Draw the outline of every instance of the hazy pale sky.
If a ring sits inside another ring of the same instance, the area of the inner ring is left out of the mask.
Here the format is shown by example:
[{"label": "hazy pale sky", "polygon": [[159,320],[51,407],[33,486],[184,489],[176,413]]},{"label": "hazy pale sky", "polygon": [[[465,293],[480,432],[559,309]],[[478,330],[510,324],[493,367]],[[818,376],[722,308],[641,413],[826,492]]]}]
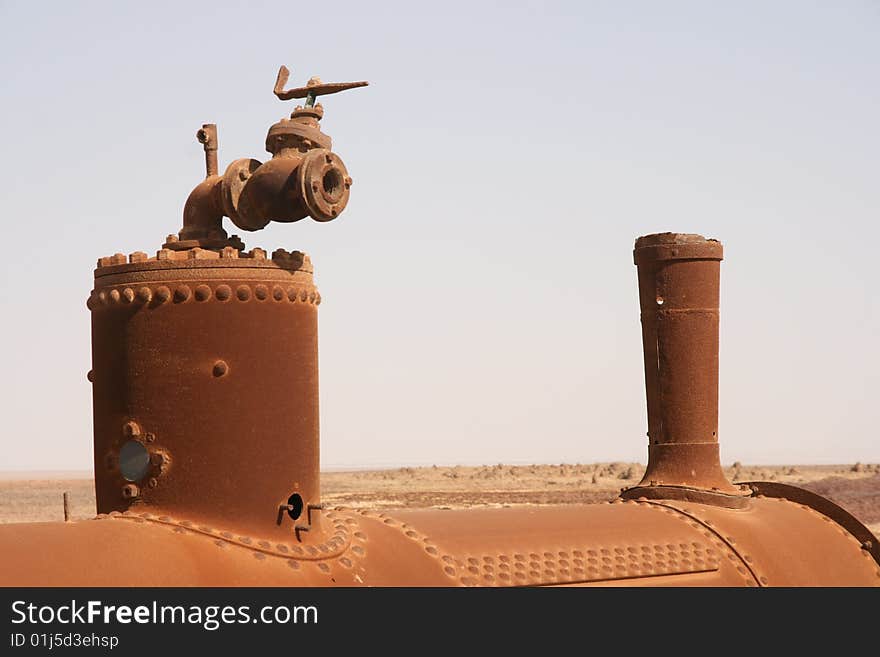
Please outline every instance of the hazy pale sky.
[{"label": "hazy pale sky", "polygon": [[245,155],[263,160],[266,129],[293,108],[270,93],[280,64],[292,68],[291,85],[318,74],[326,81],[369,79],[370,87],[326,98],[323,125],[354,178],[350,206],[336,222],[279,224],[243,237],[249,247],[300,249],[311,254],[323,300],[319,315],[323,466],[645,460],[647,439],[633,241],[640,234],[663,231],[694,232],[723,241],[720,436],[722,461],[812,463],[880,461],[880,311],[878,266],[880,183],[880,1],[837,2],[436,2],[430,3],[0,2],[0,172],[5,254],[0,261],[0,351],[5,373],[0,379],[0,469],[90,469],[92,462],[89,313],[85,306],[97,257],[117,252],[154,251],[180,226],[183,202],[203,174],[203,153],[193,134],[204,121],[218,123],[221,167]]}]

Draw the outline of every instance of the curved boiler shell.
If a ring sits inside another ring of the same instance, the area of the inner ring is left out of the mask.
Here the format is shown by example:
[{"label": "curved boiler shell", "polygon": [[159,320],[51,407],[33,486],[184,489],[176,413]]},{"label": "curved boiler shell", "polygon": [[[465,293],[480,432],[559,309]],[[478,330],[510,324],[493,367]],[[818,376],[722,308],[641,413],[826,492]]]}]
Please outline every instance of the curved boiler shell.
[{"label": "curved boiler shell", "polygon": [[338,509],[324,512],[323,531],[303,540],[260,540],[230,529],[199,525],[181,518],[128,511],[81,522],[10,525],[0,528],[0,553],[5,557],[0,584],[7,586],[429,586],[880,586],[880,568],[870,553],[845,528],[806,505],[782,499],[755,497],[742,510],[667,500],[616,501],[609,504],[457,510],[404,510],[389,512]]}]

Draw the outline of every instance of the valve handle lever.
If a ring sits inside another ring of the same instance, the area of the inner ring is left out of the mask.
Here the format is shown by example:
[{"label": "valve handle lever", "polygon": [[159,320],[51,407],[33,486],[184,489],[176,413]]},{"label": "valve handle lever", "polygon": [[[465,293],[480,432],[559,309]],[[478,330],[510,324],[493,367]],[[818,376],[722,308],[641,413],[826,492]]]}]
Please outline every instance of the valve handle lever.
[{"label": "valve handle lever", "polygon": [[324,83],[317,77],[310,78],[306,85],[285,91],[284,87],[288,81],[290,72],[287,67],[282,65],[279,70],[273,92],[281,100],[287,100],[295,98],[307,98],[306,106],[313,106],[315,100],[318,96],[336,93],[354,88],[368,86],[368,82],[364,81],[337,83]]}]

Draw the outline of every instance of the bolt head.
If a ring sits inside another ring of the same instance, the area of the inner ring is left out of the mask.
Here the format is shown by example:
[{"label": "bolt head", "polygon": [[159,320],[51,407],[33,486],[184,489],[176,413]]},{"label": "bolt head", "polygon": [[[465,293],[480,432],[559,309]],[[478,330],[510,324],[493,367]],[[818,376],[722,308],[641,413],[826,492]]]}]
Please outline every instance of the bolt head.
[{"label": "bolt head", "polygon": [[131,421],[127,421],[123,426],[123,435],[127,437],[135,437],[140,435],[141,431],[140,427],[137,422]]}]

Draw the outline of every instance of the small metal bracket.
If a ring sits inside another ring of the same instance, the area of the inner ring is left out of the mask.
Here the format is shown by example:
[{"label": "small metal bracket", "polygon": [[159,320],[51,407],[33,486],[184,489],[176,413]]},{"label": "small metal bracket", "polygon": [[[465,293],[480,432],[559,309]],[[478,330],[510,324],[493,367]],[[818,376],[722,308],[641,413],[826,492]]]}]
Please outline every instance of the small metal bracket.
[{"label": "small metal bracket", "polygon": [[308,504],[306,508],[307,510],[307,522],[310,526],[312,523],[312,511],[320,511],[324,509],[324,506],[321,504]]}]

